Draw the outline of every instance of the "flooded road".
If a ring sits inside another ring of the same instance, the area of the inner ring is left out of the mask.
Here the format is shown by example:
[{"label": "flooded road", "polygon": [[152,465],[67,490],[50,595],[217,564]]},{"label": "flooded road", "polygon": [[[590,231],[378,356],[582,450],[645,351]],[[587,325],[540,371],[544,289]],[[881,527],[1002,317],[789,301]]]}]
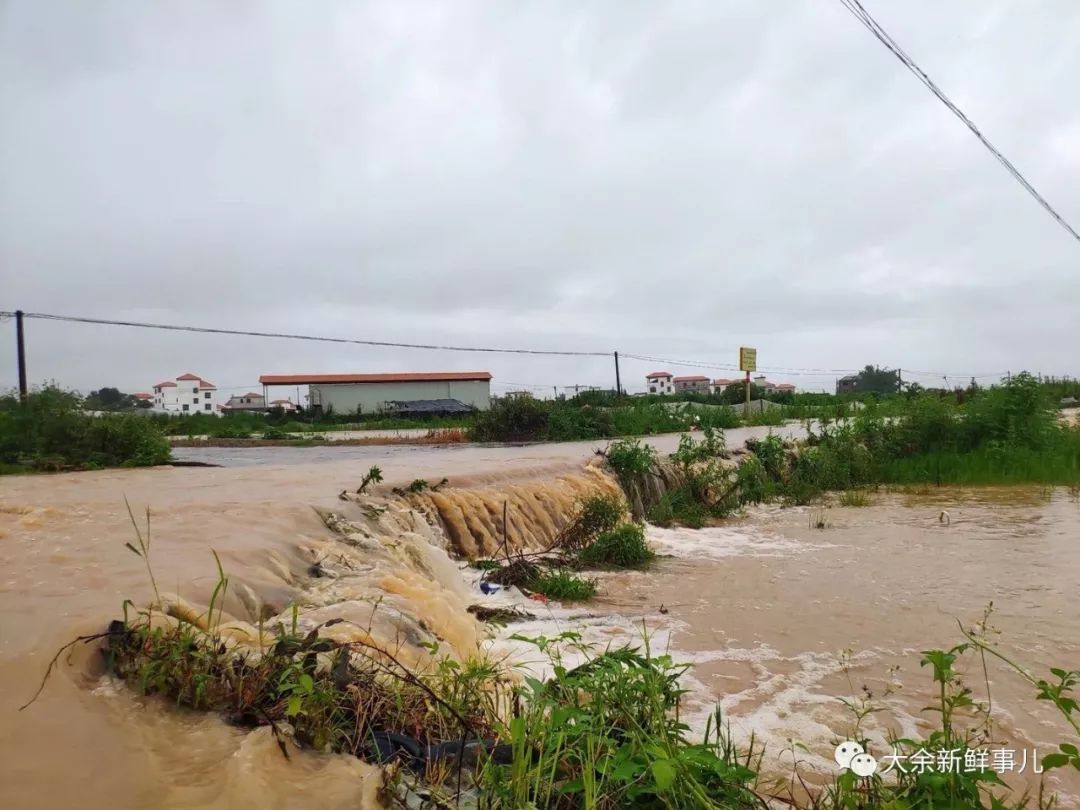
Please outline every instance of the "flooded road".
[{"label": "flooded road", "polygon": [[[312,507],[342,508],[338,492],[355,488],[370,465],[381,466],[387,486],[448,477],[456,489],[546,487],[567,493],[548,500],[555,511],[585,485],[582,468],[603,442],[550,445],[505,446],[185,449],[176,456],[226,465],[220,468],[166,468],[0,478],[0,757],[6,766],[0,792],[3,806],[78,806],[82,808],[310,807],[372,807],[375,785],[370,768],[348,757],[304,755],[285,761],[267,735],[231,729],[215,717],[179,712],[104,681],[94,669],[94,650],[79,644],[62,663],[39,700],[23,712],[55,651],[78,634],[96,632],[119,614],[125,597],[145,605],[153,595],[141,560],[123,547],[133,536],[123,497],[137,513],[152,507],[154,569],[160,586],[202,604],[214,586],[212,548],[236,584],[226,611],[244,620],[255,610],[282,611],[293,600],[322,617],[369,609],[372,594],[388,595],[402,615],[413,614],[463,655],[488,643],[463,608],[476,597],[428,528],[400,517],[401,532],[415,545],[410,555],[343,549]],[[1073,601],[1080,574],[1080,507],[1065,494],[1023,489],[882,495],[870,507],[827,510],[824,529],[812,529],[808,510],[761,508],[716,530],[649,530],[664,558],[649,572],[604,575],[599,612],[619,613],[626,628],[642,619],[680,654],[694,660],[698,711],[719,698],[738,733],[764,735],[774,759],[789,737],[828,757],[828,740],[847,733],[847,715],[836,699],[871,683],[888,711],[874,716],[870,730],[882,740],[885,729],[919,730],[930,678],[918,666],[919,651],[961,641],[954,618],[971,621],[994,599],[1002,644],[1033,669],[1080,667],[1080,616]],[[1059,723],[1013,678],[996,667],[991,682],[1002,735],[1041,750],[1064,737]],[[304,572],[332,551],[362,574],[315,587]],[[905,688],[888,696],[878,686],[892,665]],[[767,429],[728,432],[730,447]],[[677,435],[650,439],[664,453],[676,448]],[[836,663],[839,651],[854,650],[848,675]]]}]

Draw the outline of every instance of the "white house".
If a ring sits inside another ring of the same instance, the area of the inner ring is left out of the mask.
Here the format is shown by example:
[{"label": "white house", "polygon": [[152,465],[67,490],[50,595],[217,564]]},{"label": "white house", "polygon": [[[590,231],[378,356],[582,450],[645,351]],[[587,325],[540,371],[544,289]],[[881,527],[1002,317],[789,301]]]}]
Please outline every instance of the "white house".
[{"label": "white house", "polygon": [[706,394],[710,393],[710,388],[711,382],[708,377],[700,375],[685,376],[675,377],[672,381],[676,391],[682,393],[701,393]]},{"label": "white house", "polygon": [[251,392],[243,394],[231,396],[228,400],[222,407],[223,412],[238,412],[242,411],[261,412],[267,410],[266,401],[264,395],[256,392]]},{"label": "white house", "polygon": [[712,394],[720,394],[729,386],[733,384],[741,384],[743,381],[735,379],[719,378],[712,381]]},{"label": "white house", "polygon": [[270,408],[272,409],[279,408],[285,412],[289,412],[289,413],[297,411],[297,405],[292,402],[291,399],[275,399],[270,402]]},{"label": "white house", "polygon": [[653,394],[669,394],[674,393],[673,376],[671,373],[664,371],[655,371],[646,375],[646,384],[648,393]]},{"label": "white house", "polygon": [[160,412],[183,414],[197,413],[218,414],[217,387],[195,374],[187,373],[177,377],[173,380],[167,380],[159,383],[153,387],[153,410]]},{"label": "white house", "polygon": [[770,395],[788,393],[794,393],[796,389],[794,385],[786,383],[775,384],[769,381],[764,375],[760,375],[754,378],[753,382],[761,390],[764,395]]}]

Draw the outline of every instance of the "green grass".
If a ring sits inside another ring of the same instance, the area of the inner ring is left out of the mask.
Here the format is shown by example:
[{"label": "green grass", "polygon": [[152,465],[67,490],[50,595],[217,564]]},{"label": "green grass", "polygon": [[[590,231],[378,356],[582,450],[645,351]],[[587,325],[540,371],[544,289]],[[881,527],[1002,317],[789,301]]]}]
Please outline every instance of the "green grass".
[{"label": "green grass", "polygon": [[582,565],[591,566],[603,565],[626,568],[643,566],[655,558],[655,553],[647,543],[643,525],[636,523],[626,523],[601,533],[578,553],[578,560]]},{"label": "green grass", "polygon": [[845,507],[865,507],[870,505],[870,495],[864,490],[858,489],[841,491],[838,496],[838,504]]},{"label": "green grass", "polygon": [[531,581],[530,589],[545,596],[558,600],[577,601],[582,601],[590,599],[595,596],[597,588],[595,580],[584,578],[563,570],[553,570],[542,573]]},{"label": "green grass", "polygon": [[881,482],[894,484],[930,483],[942,485],[1010,485],[1014,484],[1075,485],[1080,481],[1080,451],[1071,442],[1064,442],[1060,445],[1040,450],[1017,447],[981,449],[966,452],[946,451],[890,460],[881,466]]}]

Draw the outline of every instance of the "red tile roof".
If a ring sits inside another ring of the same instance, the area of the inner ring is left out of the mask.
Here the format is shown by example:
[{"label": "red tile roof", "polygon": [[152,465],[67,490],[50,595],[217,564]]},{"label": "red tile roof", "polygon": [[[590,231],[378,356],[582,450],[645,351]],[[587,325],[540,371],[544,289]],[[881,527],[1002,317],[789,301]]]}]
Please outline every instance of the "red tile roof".
[{"label": "red tile roof", "polygon": [[671,373],[664,371],[654,371],[645,376],[648,379],[652,379],[664,377],[672,377]]},{"label": "red tile roof", "polygon": [[158,389],[166,387],[176,387],[176,383],[171,381],[164,381],[154,386],[155,389]]},{"label": "red tile roof", "polygon": [[739,380],[728,379],[722,378],[718,378],[713,381],[713,385],[720,385],[724,386],[739,382]]},{"label": "red tile roof", "polygon": [[190,373],[186,373],[176,378],[179,381],[201,381],[202,378],[196,375]]},{"label": "red tile roof", "polygon": [[704,376],[682,376],[680,377],[675,377],[674,380],[676,382],[683,382],[700,381],[709,382],[709,378]]},{"label": "red tile roof", "polygon": [[258,381],[264,385],[333,384],[364,383],[407,382],[478,381],[488,381],[492,379],[491,373],[484,371],[475,371],[471,372],[428,372],[349,374],[310,374],[288,375],[261,375]]},{"label": "red tile roof", "polygon": [[775,388],[778,389],[789,390],[793,390],[797,387],[795,385],[786,383],[776,384]]},{"label": "red tile roof", "polygon": [[292,404],[291,399],[277,399],[271,401],[271,404]]},{"label": "red tile roof", "polygon": [[140,400],[148,400],[153,398],[153,395],[149,393],[140,392],[133,394],[133,397]]}]

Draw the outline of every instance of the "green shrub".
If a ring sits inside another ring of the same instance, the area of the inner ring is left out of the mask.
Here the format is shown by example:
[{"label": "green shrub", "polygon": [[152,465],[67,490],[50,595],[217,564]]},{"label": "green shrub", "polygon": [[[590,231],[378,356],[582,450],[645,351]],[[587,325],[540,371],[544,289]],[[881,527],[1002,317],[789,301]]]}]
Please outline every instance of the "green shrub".
[{"label": "green shrub", "polygon": [[596,581],[580,577],[565,571],[555,570],[542,573],[531,581],[529,589],[554,599],[570,601],[582,601],[592,598],[596,592]]},{"label": "green shrub", "polygon": [[623,518],[626,512],[625,502],[617,495],[595,495],[584,498],[580,501],[576,515],[560,533],[555,545],[562,548],[571,549],[581,548],[589,543],[601,533],[616,527]]},{"label": "green shrub", "polygon": [[0,397],[0,463],[51,470],[68,467],[83,468],[154,465],[167,462],[172,454],[167,440],[152,418],[138,412],[92,416],[83,412],[79,396],[51,385],[30,393],[24,403],[15,395]]},{"label": "green shrub", "polygon": [[657,461],[657,456],[654,448],[635,439],[624,439],[613,442],[606,451],[606,457],[609,464],[620,478],[624,478],[628,480],[637,480],[650,471]]},{"label": "green shrub", "polygon": [[710,512],[708,508],[694,497],[688,487],[684,486],[669,490],[662,495],[659,500],[649,511],[647,516],[650,523],[663,527],[667,527],[677,524],[694,529],[702,528],[710,516]]},{"label": "green shrub", "polygon": [[761,503],[770,501],[775,497],[777,490],[777,485],[770,477],[764,464],[759,457],[752,455],[744,460],[737,469],[736,478],[739,494],[739,498],[742,503]]},{"label": "green shrub", "polygon": [[550,405],[528,396],[518,398],[504,398],[493,402],[489,410],[480,412],[470,430],[470,438],[480,442],[536,441],[546,438],[550,421]]},{"label": "green shrub", "polygon": [[579,561],[586,565],[608,565],[626,568],[644,565],[655,558],[655,553],[647,543],[643,525],[636,523],[628,523],[601,533],[593,542],[582,549],[578,556]]}]

